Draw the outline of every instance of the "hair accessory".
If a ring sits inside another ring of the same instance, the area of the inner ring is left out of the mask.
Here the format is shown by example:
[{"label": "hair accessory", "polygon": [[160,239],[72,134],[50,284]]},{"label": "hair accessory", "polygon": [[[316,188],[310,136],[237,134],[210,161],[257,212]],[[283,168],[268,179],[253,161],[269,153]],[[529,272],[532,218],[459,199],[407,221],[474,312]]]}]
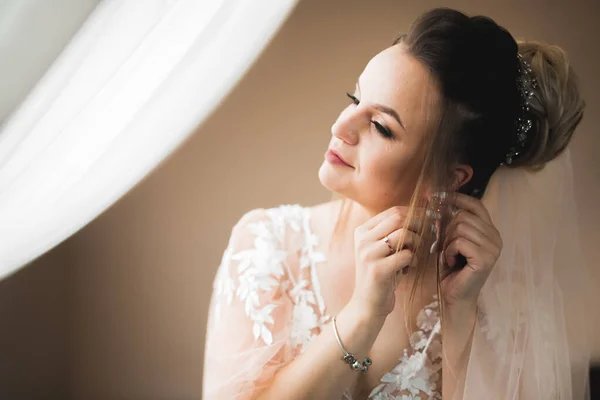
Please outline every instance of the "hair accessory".
[{"label": "hair accessory", "polygon": [[516,120],[516,143],[509,151],[506,156],[505,163],[509,165],[513,162],[514,158],[518,156],[525,146],[529,132],[533,126],[533,120],[527,116],[530,110],[530,100],[534,94],[533,90],[537,87],[537,83],[531,67],[528,62],[524,60],[521,54],[517,54],[518,62],[519,75],[517,79],[517,84],[521,97],[521,111],[520,115]]},{"label": "hair accessory", "polygon": [[340,347],[344,353],[343,360],[350,365],[352,369],[356,371],[360,371],[364,373],[368,372],[369,365],[372,365],[372,361],[369,357],[365,357],[364,361],[362,363],[357,360],[353,354],[348,352],[343,345],[339,336],[336,324],[336,317],[332,317],[332,326],[334,331],[335,337]]}]

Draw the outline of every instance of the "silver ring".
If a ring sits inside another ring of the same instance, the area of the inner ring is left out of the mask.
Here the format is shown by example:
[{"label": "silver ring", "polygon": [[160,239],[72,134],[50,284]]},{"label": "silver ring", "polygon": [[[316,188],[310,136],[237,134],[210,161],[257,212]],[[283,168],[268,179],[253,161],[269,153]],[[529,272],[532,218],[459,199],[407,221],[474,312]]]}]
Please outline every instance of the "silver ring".
[{"label": "silver ring", "polygon": [[383,240],[386,244],[390,250],[390,254],[391,254],[395,253],[395,249],[391,246],[389,239],[390,238],[386,235],[383,239]]}]

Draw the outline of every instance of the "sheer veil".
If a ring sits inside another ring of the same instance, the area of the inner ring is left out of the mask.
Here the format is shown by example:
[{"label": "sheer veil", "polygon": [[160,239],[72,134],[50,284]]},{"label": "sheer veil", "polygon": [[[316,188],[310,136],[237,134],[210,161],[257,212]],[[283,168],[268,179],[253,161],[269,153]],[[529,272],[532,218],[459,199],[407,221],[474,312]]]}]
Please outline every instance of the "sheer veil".
[{"label": "sheer veil", "polygon": [[539,171],[500,167],[494,174],[482,199],[502,237],[504,245],[501,255],[480,296],[480,314],[474,334],[463,395],[454,397],[466,400],[490,398],[497,399],[589,399],[588,386],[590,315],[584,311],[591,305],[590,298],[589,275],[580,244],[574,195],[570,154],[566,151]]}]

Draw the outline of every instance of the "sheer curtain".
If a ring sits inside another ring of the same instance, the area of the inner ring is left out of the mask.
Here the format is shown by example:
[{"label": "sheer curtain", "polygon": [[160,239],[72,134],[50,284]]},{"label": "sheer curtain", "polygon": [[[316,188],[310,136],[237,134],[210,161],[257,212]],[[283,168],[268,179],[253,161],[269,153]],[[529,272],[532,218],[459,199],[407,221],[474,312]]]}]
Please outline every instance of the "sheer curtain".
[{"label": "sheer curtain", "polygon": [[130,189],[179,146],[215,108],[253,62],[292,10],[297,0],[105,0],[98,5],[68,45],[27,97],[0,129],[0,280],[58,244],[100,214]]}]

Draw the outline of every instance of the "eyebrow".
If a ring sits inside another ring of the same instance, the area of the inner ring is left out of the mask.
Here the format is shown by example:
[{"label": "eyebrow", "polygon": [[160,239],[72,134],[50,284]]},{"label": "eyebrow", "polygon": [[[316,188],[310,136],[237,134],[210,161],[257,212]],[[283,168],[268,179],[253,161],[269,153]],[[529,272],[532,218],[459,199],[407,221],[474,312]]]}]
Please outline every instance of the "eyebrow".
[{"label": "eyebrow", "polygon": [[[380,104],[374,104],[371,106],[379,111],[380,111],[389,115],[395,119],[401,127],[405,130],[405,127],[401,120],[401,119],[398,113],[393,109],[387,106]],[[360,86],[358,82],[357,81],[356,85],[360,93]]]}]

